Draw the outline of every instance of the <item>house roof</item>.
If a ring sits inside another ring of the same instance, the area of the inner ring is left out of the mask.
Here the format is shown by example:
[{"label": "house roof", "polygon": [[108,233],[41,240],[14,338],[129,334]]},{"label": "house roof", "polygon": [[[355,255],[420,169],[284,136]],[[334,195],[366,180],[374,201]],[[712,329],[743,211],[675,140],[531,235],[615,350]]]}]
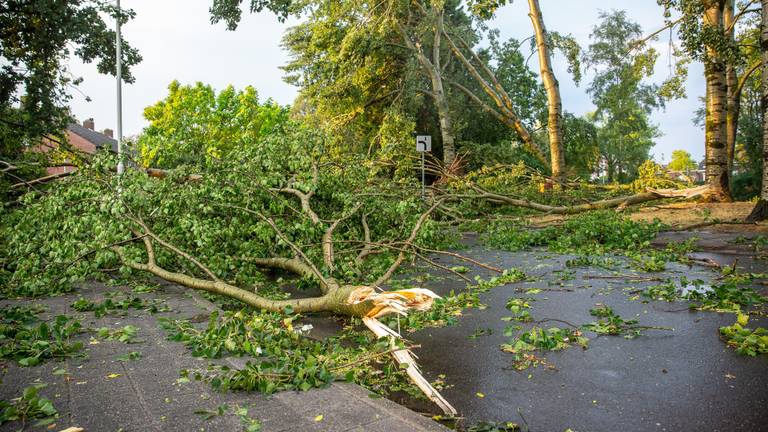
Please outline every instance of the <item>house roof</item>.
[{"label": "house roof", "polygon": [[97,149],[100,149],[108,146],[115,154],[119,148],[116,140],[98,132],[75,123],[73,123],[68,126],[68,130],[74,133],[95,145]]}]

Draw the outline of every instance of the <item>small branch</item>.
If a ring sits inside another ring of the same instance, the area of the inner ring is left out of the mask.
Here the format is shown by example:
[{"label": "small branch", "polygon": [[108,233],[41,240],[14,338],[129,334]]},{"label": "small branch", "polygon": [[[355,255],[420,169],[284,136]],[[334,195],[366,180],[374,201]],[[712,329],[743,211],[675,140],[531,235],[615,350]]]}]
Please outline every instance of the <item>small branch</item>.
[{"label": "small branch", "polygon": [[[408,238],[404,243],[404,248],[410,247],[418,234],[423,224],[434,210],[443,203],[443,199],[438,199],[429,209],[420,216],[411,232],[410,236]],[[403,262],[405,258],[405,251],[400,251],[397,258],[383,275],[377,279],[373,286],[379,286],[385,283],[390,278]]]},{"label": "small branch", "polygon": [[270,191],[281,193],[291,194],[299,198],[301,205],[303,211],[310,219],[314,224],[319,224],[320,220],[318,216],[312,209],[310,203],[310,199],[314,194],[314,190],[307,193],[304,193],[296,189],[287,187],[288,188],[271,188]]},{"label": "small branch", "polygon": [[372,250],[370,245],[371,241],[371,234],[369,226],[367,222],[367,214],[364,213],[361,218],[361,224],[363,229],[364,239],[364,245],[362,249],[356,258],[358,265],[362,263],[365,258],[370,255]]},{"label": "small branch", "polygon": [[54,180],[72,175],[75,171],[70,171],[68,172],[64,172],[50,175],[31,180],[25,181],[12,185],[10,189],[15,189],[36,184],[45,183]]},{"label": "small branch", "polygon": [[454,252],[444,251],[433,249],[428,248],[420,246],[414,245],[415,248],[431,253],[435,253],[450,256],[466,262],[468,262],[478,266],[501,274],[503,270],[459,254]]},{"label": "small branch", "polygon": [[[191,262],[195,265],[212,279],[217,282],[221,280],[209,269],[193,256],[181,250],[174,245],[162,239],[151,231],[147,225],[142,220],[138,218],[129,217],[133,222],[141,226],[146,235],[150,237],[168,249]],[[151,242],[148,246],[148,252],[150,252]],[[148,240],[145,238],[145,245]]]},{"label": "small branch", "polygon": [[649,40],[653,38],[665,30],[672,28],[683,20],[684,16],[681,17],[667,24],[659,29],[644,37],[635,41],[630,42],[629,46],[631,51],[637,48],[642,45]]},{"label": "small branch", "polygon": [[334,254],[333,233],[339,225],[353,215],[362,207],[362,203],[357,203],[353,209],[350,212],[336,220],[332,223],[323,235],[322,240],[322,244],[323,256],[325,264],[331,272],[335,269],[334,260]]}]

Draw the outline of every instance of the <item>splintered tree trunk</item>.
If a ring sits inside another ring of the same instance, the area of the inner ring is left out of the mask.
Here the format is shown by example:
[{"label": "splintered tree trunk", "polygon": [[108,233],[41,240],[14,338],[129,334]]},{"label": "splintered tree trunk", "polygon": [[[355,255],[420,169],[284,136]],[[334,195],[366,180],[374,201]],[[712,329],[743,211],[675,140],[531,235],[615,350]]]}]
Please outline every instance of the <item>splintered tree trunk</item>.
[{"label": "splintered tree trunk", "polygon": [[529,0],[529,15],[534,27],[542,80],[547,95],[548,105],[548,130],[552,176],[557,180],[562,180],[565,174],[565,161],[564,148],[562,140],[562,106],[559,89],[559,85],[552,69],[550,52],[547,43],[547,35],[538,0]]},{"label": "splintered tree trunk", "polygon": [[761,48],[762,72],[762,101],[761,108],[763,116],[763,169],[761,193],[760,199],[747,219],[747,221],[760,221],[768,218],[768,0],[762,0],[761,38],[760,43]]},{"label": "splintered tree trunk", "polygon": [[[730,177],[728,169],[727,128],[727,96],[728,88],[726,76],[726,65],[715,47],[708,47],[705,62],[705,73],[707,94],[705,132],[706,180],[709,190],[705,197],[706,200],[715,202],[730,201]],[[720,29],[723,29],[723,1],[709,1],[705,14],[705,22]]]}]

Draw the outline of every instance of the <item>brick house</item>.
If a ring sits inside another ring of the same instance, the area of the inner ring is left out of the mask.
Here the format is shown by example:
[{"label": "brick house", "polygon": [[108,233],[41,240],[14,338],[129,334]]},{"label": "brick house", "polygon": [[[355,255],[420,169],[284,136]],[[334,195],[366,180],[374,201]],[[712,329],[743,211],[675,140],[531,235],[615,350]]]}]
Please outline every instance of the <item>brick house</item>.
[{"label": "brick house", "polygon": [[[117,142],[113,137],[113,133],[111,129],[105,129],[101,132],[95,131],[94,119],[90,118],[83,121],[82,125],[76,123],[72,123],[67,127],[66,134],[68,142],[74,147],[86,153],[93,154],[99,149],[108,148],[117,153]],[[69,165],[64,162],[59,166],[51,167],[46,170],[49,175],[65,173],[75,171],[76,167]],[[49,140],[44,138],[43,143],[32,148],[31,151],[36,151],[46,153],[55,148],[57,144]]]}]

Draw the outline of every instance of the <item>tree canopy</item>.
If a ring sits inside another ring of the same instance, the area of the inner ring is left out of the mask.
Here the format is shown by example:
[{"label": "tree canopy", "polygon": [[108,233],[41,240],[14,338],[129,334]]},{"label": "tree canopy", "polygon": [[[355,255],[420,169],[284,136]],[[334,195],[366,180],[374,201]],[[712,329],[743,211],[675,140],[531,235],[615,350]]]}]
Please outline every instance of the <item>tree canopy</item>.
[{"label": "tree canopy", "polygon": [[[96,62],[98,72],[115,75],[115,33],[113,24],[104,21],[104,15],[126,22],[135,16],[129,8],[118,12],[114,6],[103,1],[91,0],[58,1],[53,0],[7,0],[0,5],[0,59],[3,64],[0,69],[0,134],[5,138],[14,137],[13,144],[5,139],[0,147],[0,157],[17,157],[23,143],[33,141],[46,134],[58,135],[70,120],[68,108],[70,86],[78,86],[81,78],[73,77],[67,70],[68,57],[74,56],[86,63]],[[123,79],[127,82],[134,82],[131,67],[141,61],[141,56],[128,42],[123,41],[122,51]]]}]

